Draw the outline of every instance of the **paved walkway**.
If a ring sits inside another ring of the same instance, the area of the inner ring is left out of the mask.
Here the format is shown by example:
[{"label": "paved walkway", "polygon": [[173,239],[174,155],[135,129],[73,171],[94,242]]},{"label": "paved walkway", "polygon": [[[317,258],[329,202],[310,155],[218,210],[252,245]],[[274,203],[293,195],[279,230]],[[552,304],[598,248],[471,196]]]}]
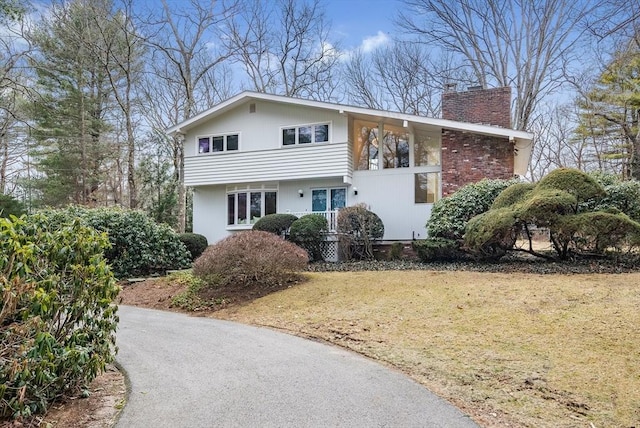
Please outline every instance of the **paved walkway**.
[{"label": "paved walkway", "polygon": [[131,393],[116,427],[368,427],[477,427],[472,421],[455,408],[401,374],[345,350],[266,329],[211,319],[124,306],[120,306],[120,324],[118,334],[119,353],[117,359],[128,374]]}]

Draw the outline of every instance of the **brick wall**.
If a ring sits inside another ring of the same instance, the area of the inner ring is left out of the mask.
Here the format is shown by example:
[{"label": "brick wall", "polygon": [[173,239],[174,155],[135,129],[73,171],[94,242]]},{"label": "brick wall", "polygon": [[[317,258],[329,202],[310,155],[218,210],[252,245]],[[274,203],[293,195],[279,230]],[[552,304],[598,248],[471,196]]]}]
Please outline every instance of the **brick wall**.
[{"label": "brick wall", "polygon": [[479,181],[484,178],[498,179],[508,179],[513,177],[514,164],[513,145],[505,138],[492,137],[449,130],[443,130],[442,139],[442,193],[444,197],[453,193],[466,184]]},{"label": "brick wall", "polygon": [[442,99],[442,118],[445,119],[466,122],[499,126],[505,128],[511,128],[511,87],[500,87],[502,88],[481,89],[471,90],[463,92],[444,92]]},{"label": "brick wall", "polygon": [[[492,137],[451,130],[443,129],[442,138],[442,195],[447,196],[453,193],[466,184],[479,181],[484,178],[498,179],[508,179],[513,177],[514,166],[513,145],[507,138]],[[509,87],[504,88],[480,89],[463,92],[448,92],[443,94],[442,107],[442,115],[444,119],[506,127],[511,128],[510,113],[511,92]]]}]

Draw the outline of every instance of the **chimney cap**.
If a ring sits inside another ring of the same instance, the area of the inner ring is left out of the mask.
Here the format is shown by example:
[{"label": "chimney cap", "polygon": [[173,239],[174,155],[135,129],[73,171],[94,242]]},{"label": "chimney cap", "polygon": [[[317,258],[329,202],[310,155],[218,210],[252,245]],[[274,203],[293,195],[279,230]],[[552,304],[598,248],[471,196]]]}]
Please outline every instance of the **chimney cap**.
[{"label": "chimney cap", "polygon": [[469,91],[473,91],[480,90],[484,89],[483,85],[477,85],[473,86],[470,86],[466,89]]},{"label": "chimney cap", "polygon": [[446,83],[444,86],[445,92],[456,92],[457,83]]}]

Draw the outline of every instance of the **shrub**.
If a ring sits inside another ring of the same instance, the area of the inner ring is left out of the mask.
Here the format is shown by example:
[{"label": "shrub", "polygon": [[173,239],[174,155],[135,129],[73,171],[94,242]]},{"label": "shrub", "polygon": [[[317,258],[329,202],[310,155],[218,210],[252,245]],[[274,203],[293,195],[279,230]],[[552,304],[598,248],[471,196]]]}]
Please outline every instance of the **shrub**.
[{"label": "shrub", "polygon": [[511,206],[524,200],[536,186],[534,183],[524,182],[519,183],[515,183],[511,185],[498,194],[490,208],[492,209],[497,209]]},{"label": "shrub", "polygon": [[591,176],[579,170],[570,168],[559,168],[551,172],[541,179],[537,186],[538,190],[547,189],[562,190],[574,196],[579,203],[604,196],[605,194],[604,188]]},{"label": "shrub", "polygon": [[606,186],[605,187],[605,196],[594,207],[595,210],[604,210],[614,208],[626,214],[632,219],[640,222],[640,182],[635,180],[614,183]]},{"label": "shrub", "polygon": [[622,213],[614,214],[606,212],[598,211],[565,217],[559,225],[557,235],[570,239],[575,249],[582,252],[589,252],[601,254],[610,249],[620,252],[624,248],[630,248],[637,247],[640,243],[640,223],[633,221],[626,215]]},{"label": "shrub", "polygon": [[501,192],[512,184],[517,183],[517,180],[502,180],[498,179],[492,180],[484,179],[478,182],[467,184],[451,195],[436,202],[432,209],[430,218],[426,224],[429,238],[443,238],[453,240],[462,240],[466,225],[471,218],[488,210]]},{"label": "shrub", "polygon": [[289,239],[294,243],[305,249],[308,253],[310,260],[315,261],[323,260],[322,253],[322,246],[324,245],[325,235],[328,230],[328,223],[325,217],[319,214],[310,214],[299,218],[291,224]]},{"label": "shrub", "polygon": [[341,252],[345,259],[349,260],[353,258],[364,259],[371,259],[374,257],[373,250],[373,241],[380,239],[384,236],[384,225],[382,221],[376,214],[369,210],[365,204],[358,204],[353,206],[344,208],[339,211],[337,221],[337,230],[339,234],[339,244]]},{"label": "shrub", "polygon": [[548,189],[536,190],[530,193],[528,198],[520,204],[515,207],[519,218],[527,224],[534,224],[540,227],[552,227],[560,216],[572,214],[576,214],[577,201],[575,196],[563,190]]},{"label": "shrub", "polygon": [[271,233],[262,231],[248,231],[232,235],[207,248],[201,256],[194,262],[193,275],[211,286],[227,286],[231,285],[242,287],[255,283],[265,287],[272,287],[295,279],[299,271],[305,269],[308,259],[307,255],[303,249]]},{"label": "shrub", "polygon": [[0,417],[19,417],[45,411],[51,401],[66,393],[76,392],[96,377],[114,357],[117,308],[112,302],[119,290],[102,253],[109,245],[107,237],[84,225],[79,219],[57,222],[40,214],[15,220],[0,219],[0,288],[1,292],[0,335]]},{"label": "shrub", "polygon": [[414,241],[412,245],[417,254],[418,258],[423,262],[442,261],[447,261],[456,260],[463,257],[464,253],[459,248],[458,242],[456,241],[443,238],[428,238],[423,240]]},{"label": "shrub", "polygon": [[199,257],[204,251],[208,247],[208,242],[206,237],[200,234],[192,233],[183,233],[178,235],[179,240],[181,241],[191,256],[192,261]]},{"label": "shrub", "polygon": [[80,218],[88,225],[99,231],[107,232],[111,247],[105,251],[105,256],[111,265],[115,275],[120,278],[158,273],[163,273],[167,270],[185,268],[190,266],[190,255],[176,233],[167,225],[154,223],[146,214],[139,211],[116,208],[108,208],[90,209],[79,207],[72,207],[60,210],[44,211],[56,221],[66,221],[70,218]]},{"label": "shrub", "polygon": [[464,238],[464,247],[474,256],[481,259],[496,260],[504,256],[514,245],[521,228],[521,224],[516,215],[515,211],[508,207],[503,208],[492,209],[473,218],[468,222]]},{"label": "shrub", "polygon": [[23,203],[9,195],[0,194],[0,217],[9,218],[11,215],[20,216],[26,213],[25,207]]},{"label": "shrub", "polygon": [[298,219],[297,216],[290,214],[271,214],[261,217],[253,226],[253,230],[257,230],[269,232],[278,235],[283,235],[288,231],[292,223]]},{"label": "shrub", "polygon": [[391,260],[398,260],[402,258],[404,244],[400,242],[394,242],[391,246],[388,255],[388,259]]}]

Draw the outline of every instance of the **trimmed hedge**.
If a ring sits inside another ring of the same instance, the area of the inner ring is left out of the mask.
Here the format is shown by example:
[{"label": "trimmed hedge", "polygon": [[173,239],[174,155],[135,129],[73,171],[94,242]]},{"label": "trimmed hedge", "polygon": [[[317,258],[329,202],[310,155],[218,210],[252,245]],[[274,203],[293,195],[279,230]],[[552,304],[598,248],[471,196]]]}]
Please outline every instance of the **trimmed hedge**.
[{"label": "trimmed hedge", "polygon": [[292,214],[281,214],[277,213],[275,214],[271,214],[261,217],[253,226],[253,230],[265,231],[279,235],[285,234],[290,228],[292,223],[298,219],[298,217]]},{"label": "trimmed hedge", "polygon": [[199,257],[204,251],[208,245],[208,241],[206,237],[200,234],[192,233],[183,233],[178,235],[179,238],[191,256],[192,261]]},{"label": "trimmed hedge", "polygon": [[338,212],[337,225],[339,236],[339,243],[342,255],[348,260],[355,258],[358,259],[373,259],[373,241],[383,238],[385,229],[382,221],[377,214],[369,210],[366,204],[359,204],[352,206],[343,208]]},{"label": "trimmed hedge", "polygon": [[251,230],[234,234],[208,247],[200,257],[194,262],[193,275],[201,280],[208,286],[230,286],[243,287],[253,283],[257,283],[264,287],[272,287],[296,279],[299,271],[304,270],[308,262],[307,254],[303,249],[269,232]]},{"label": "trimmed hedge", "polygon": [[412,245],[418,257],[422,262],[443,261],[450,261],[459,259],[465,256],[464,254],[459,248],[458,242],[456,241],[443,238],[428,238],[423,240],[413,241]]},{"label": "trimmed hedge", "polygon": [[294,243],[305,249],[309,255],[309,259],[313,261],[318,261],[323,260],[322,249],[325,235],[328,230],[328,222],[324,215],[317,214],[310,214],[301,217],[292,223],[290,229],[290,234],[289,239]]}]

